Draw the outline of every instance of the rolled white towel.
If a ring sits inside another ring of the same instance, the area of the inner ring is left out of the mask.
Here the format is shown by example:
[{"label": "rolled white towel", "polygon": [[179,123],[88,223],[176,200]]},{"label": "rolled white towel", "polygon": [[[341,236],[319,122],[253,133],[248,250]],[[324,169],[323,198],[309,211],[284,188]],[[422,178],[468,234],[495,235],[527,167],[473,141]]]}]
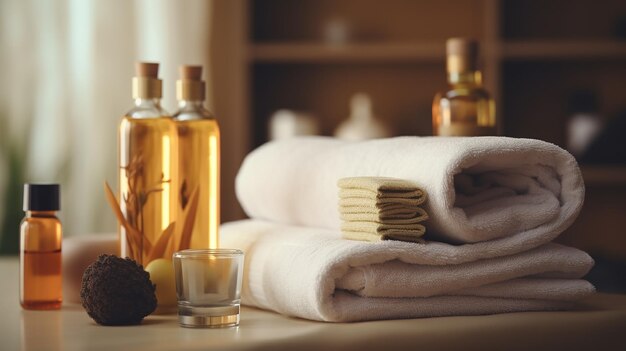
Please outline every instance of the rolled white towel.
[{"label": "rolled white towel", "polygon": [[292,224],[333,229],[339,229],[341,222],[337,208],[338,196],[337,181],[345,177],[368,176],[391,177],[410,180],[427,192],[429,200],[424,206],[431,219],[427,223],[427,238],[458,243],[471,243],[483,241],[499,241],[497,247],[501,250],[513,250],[520,245],[525,248],[534,247],[550,241],[571,224],[581,208],[584,196],[584,184],[576,161],[569,153],[555,145],[537,140],[500,137],[447,138],[443,137],[403,137],[356,142],[350,142],[324,137],[303,137],[271,142],[260,147],[247,156],[236,178],[237,197],[246,212],[250,217]]},{"label": "rolled white towel", "polygon": [[583,251],[555,244],[547,244],[528,251],[520,251],[506,256],[486,243],[468,244],[458,246],[434,242],[419,244],[396,241],[365,242],[342,240],[336,232],[317,228],[298,227],[258,220],[246,220],[224,224],[221,228],[221,246],[244,249],[245,257],[242,303],[293,316],[316,320],[339,322],[455,315],[488,314],[519,311],[565,309],[572,306],[566,303],[591,294],[594,290],[592,285],[581,279],[593,265],[593,260]]}]

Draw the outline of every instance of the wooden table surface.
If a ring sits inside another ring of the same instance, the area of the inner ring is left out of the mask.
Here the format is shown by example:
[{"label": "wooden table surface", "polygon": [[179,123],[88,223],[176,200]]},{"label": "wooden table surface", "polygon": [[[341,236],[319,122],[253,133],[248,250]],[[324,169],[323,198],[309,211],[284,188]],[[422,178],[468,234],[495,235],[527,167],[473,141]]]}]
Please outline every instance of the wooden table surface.
[{"label": "wooden table surface", "polygon": [[240,327],[224,329],[189,329],[179,327],[175,315],[148,316],[141,325],[128,327],[105,327],[96,325],[79,305],[64,305],[60,311],[25,311],[20,308],[18,300],[18,260],[14,258],[0,258],[0,275],[2,279],[0,305],[0,350],[237,350],[388,350],[399,349],[482,350],[495,349],[518,350],[574,350],[578,349],[611,350],[626,350],[626,295],[597,294],[582,303],[583,310],[564,312],[535,312],[466,317],[453,317],[333,324],[285,317],[275,313],[243,307]]}]

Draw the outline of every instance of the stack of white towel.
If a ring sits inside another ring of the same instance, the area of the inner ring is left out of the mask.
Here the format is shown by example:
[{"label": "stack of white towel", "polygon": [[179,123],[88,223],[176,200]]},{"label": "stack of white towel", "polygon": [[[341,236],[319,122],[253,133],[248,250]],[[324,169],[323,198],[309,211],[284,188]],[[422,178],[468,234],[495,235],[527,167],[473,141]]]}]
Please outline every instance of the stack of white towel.
[{"label": "stack of white towel", "polygon": [[[348,142],[322,137],[308,137],[271,142],[254,151],[246,158],[237,178],[237,193],[242,206],[252,219],[224,224],[221,235],[223,246],[242,248],[247,255],[244,274],[243,303],[293,316],[324,321],[357,321],[378,319],[485,314],[519,311],[567,309],[574,301],[594,292],[593,286],[581,279],[593,265],[592,259],[584,252],[550,242],[573,222],[583,203],[584,187],[578,166],[572,156],[555,145],[535,140],[494,137],[466,138],[406,137],[358,142]],[[341,239],[341,220],[337,206],[337,180],[356,176],[393,177],[412,181],[429,195],[424,208],[429,215],[425,244],[394,241],[364,242]]]}]

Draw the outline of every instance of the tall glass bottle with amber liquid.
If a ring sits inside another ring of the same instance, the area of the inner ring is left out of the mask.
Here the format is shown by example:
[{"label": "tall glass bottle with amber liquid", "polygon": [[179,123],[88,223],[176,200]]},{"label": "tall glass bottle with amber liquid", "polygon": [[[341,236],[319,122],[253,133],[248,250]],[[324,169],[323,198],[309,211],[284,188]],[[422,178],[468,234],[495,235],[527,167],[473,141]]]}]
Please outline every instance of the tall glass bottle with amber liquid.
[{"label": "tall glass bottle with amber liquid", "polygon": [[435,96],[432,107],[433,129],[433,135],[440,136],[473,136],[496,135],[495,103],[488,93],[482,86],[482,76],[477,67],[478,45],[477,41],[459,38],[453,38],[448,40],[446,44],[447,54],[447,76],[450,89]]},{"label": "tall glass bottle with amber liquid", "polygon": [[179,176],[177,185],[180,195],[179,213],[185,209],[193,193],[197,191],[198,201],[197,212],[191,238],[191,248],[218,248],[218,230],[220,218],[220,133],[218,124],[213,114],[202,106],[205,99],[205,82],[201,80],[202,66],[181,66],[180,71],[181,79],[176,82],[176,91],[180,109],[172,115],[176,125],[179,144],[178,167]]},{"label": "tall glass bottle with amber liquid", "polygon": [[122,119],[119,126],[119,205],[127,224],[119,226],[120,240],[120,253],[122,257],[129,257],[141,264],[147,265],[153,248],[164,231],[176,218],[176,206],[178,202],[178,194],[173,185],[176,179],[177,147],[175,125],[168,113],[161,107],[162,83],[158,78],[158,63],[137,63],[136,68],[136,76],[132,80],[132,92],[135,105]]},{"label": "tall glass bottle with amber liquid", "polygon": [[62,283],[61,260],[62,236],[62,226],[56,215],[56,211],[60,210],[59,184],[24,184],[24,199],[23,206],[26,216],[21,223],[20,232],[20,302],[23,309],[42,310],[60,309],[62,302]]}]

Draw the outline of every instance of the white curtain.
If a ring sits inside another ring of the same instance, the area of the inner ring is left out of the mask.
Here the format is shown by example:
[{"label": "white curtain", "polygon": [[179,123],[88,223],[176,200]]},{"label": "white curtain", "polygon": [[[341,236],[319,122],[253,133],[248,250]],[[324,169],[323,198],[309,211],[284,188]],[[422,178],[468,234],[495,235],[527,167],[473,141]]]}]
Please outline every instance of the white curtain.
[{"label": "white curtain", "polygon": [[[198,0],[110,0],[104,1],[90,0],[0,0],[0,78],[0,143],[0,199],[5,198],[9,173],[9,154],[15,150],[19,151],[27,180],[62,182],[62,218],[66,235],[115,230],[115,220],[103,196],[103,181],[117,187],[116,154],[117,126],[119,119],[132,105],[130,82],[135,61],[161,62],[160,75],[164,82],[164,107],[172,113],[175,108],[174,86],[180,64],[202,64],[207,69],[212,1]],[[0,201],[0,221],[4,210],[7,205]],[[209,93],[211,89],[209,75],[206,71]]]}]

